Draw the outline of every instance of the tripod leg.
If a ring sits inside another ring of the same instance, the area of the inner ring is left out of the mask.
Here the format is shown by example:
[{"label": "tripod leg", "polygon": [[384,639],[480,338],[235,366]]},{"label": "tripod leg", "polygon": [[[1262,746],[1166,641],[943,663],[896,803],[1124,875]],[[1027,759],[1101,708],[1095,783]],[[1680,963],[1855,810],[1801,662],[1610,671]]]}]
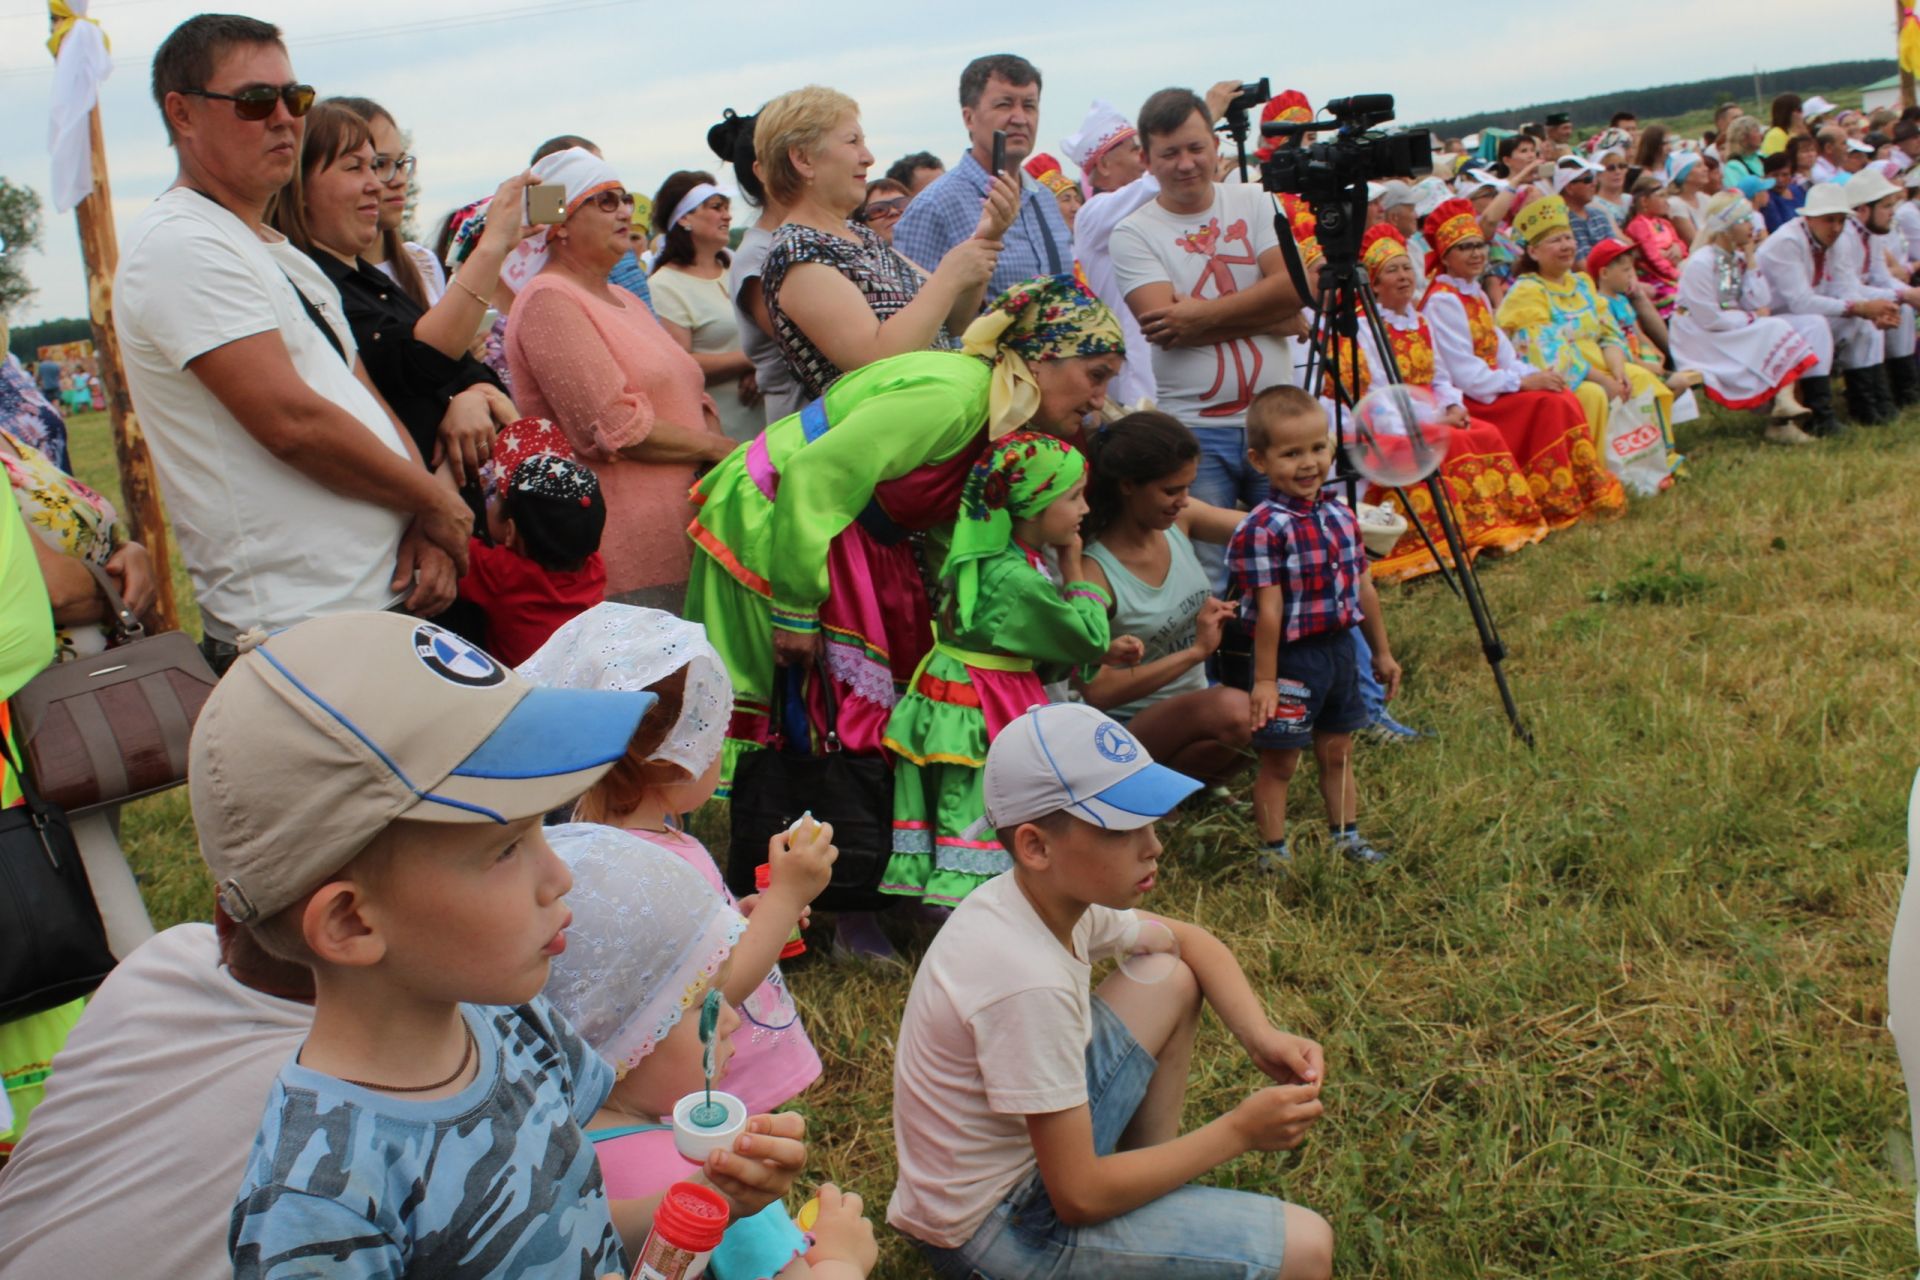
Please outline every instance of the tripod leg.
[{"label": "tripod leg", "polygon": [[[1434,560],[1438,572],[1449,589],[1456,597],[1460,597],[1461,591],[1450,570],[1448,559],[1442,556],[1438,547],[1423,523],[1418,518],[1405,488],[1396,488],[1393,492],[1398,496],[1410,522]],[[1458,547],[1449,534],[1449,549]]]},{"label": "tripod leg", "polygon": [[1437,515],[1450,546],[1461,549],[1456,561],[1464,596],[1482,644],[1482,649],[1494,678],[1506,714],[1515,735],[1530,749],[1535,746],[1533,736],[1522,720],[1503,668],[1506,650],[1499,636],[1459,530],[1449,496],[1438,476],[1434,475],[1425,480]]}]

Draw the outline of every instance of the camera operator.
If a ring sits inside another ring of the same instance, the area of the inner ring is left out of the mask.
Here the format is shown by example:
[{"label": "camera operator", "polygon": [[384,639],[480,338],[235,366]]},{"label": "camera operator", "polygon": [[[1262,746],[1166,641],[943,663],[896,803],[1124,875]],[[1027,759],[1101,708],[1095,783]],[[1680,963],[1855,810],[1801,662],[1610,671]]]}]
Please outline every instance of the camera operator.
[{"label": "camera operator", "polygon": [[[1248,463],[1244,432],[1246,408],[1261,390],[1293,380],[1293,359],[1282,332],[1296,329],[1303,304],[1286,270],[1276,233],[1273,203],[1256,184],[1218,184],[1213,177],[1218,149],[1209,104],[1188,89],[1170,88],[1150,96],[1140,112],[1138,132],[1158,193],[1128,216],[1112,234],[1111,256],[1121,292],[1150,344],[1160,408],[1183,421],[1201,441],[1202,454],[1192,496],[1219,507],[1251,507],[1267,496],[1266,478]],[[1201,552],[1216,591],[1225,587],[1224,554],[1208,547]]]}]

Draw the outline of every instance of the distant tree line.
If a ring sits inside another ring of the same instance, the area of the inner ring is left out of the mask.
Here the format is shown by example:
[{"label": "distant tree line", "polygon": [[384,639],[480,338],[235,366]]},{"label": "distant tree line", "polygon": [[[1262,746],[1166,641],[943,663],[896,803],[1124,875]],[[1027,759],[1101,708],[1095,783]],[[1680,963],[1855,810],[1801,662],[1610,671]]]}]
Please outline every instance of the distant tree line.
[{"label": "distant tree line", "polygon": [[[1606,126],[1616,110],[1631,110],[1643,118],[1664,118],[1713,107],[1733,99],[1755,109],[1755,75],[1746,74],[1647,88],[1624,90],[1577,99],[1548,101],[1502,111],[1488,112],[1429,122],[1426,127],[1439,137],[1465,136],[1490,126],[1515,130],[1525,122],[1543,122],[1548,113],[1568,111],[1577,130],[1590,132]],[[1898,70],[1893,60],[1873,59],[1807,66],[1760,74],[1758,108],[1764,115],[1765,99],[1782,92],[1807,93],[1840,85],[1863,85],[1882,79]]]},{"label": "distant tree line", "polygon": [[31,366],[37,358],[37,351],[40,346],[83,340],[92,340],[93,334],[90,321],[84,317],[51,320],[29,325],[14,326],[10,332],[9,349],[25,363]]}]

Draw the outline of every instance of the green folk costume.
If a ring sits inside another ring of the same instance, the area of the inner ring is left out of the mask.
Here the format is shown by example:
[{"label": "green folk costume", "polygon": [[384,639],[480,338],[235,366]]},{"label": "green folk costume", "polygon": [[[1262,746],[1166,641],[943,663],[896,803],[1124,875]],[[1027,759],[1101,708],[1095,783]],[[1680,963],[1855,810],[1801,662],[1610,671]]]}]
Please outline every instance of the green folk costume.
[{"label": "green folk costume", "polygon": [[881,885],[882,891],[945,906],[957,905],[974,888],[1012,865],[985,816],[983,772],[989,742],[1007,723],[1048,698],[1042,684],[1077,669],[1089,677],[1109,648],[1111,597],[1089,581],[1058,585],[1040,552],[1013,539],[1011,516],[1036,516],[1084,476],[1085,457],[1057,438],[1018,432],[997,444],[970,475],[945,572],[941,633],[888,722],[885,744],[895,758],[893,851]]},{"label": "green folk costume", "polygon": [[773,629],[825,633],[827,666],[838,688],[838,734],[845,749],[877,755],[887,716],[931,639],[929,608],[910,545],[893,530],[936,530],[953,520],[967,469],[985,444],[992,364],[958,352],[917,352],[879,361],[837,379],[820,402],[827,429],[799,414],[782,419],[725,459],[693,488],[696,516],[688,530],[698,549],[690,574],[686,616],[702,624],[732,677],[735,697],[723,776],[730,779],[740,750],[765,743],[774,682]]},{"label": "green folk costume", "polygon": [[[821,635],[842,748],[853,754],[879,754],[888,715],[932,644],[930,607],[909,534],[926,531],[934,544],[958,512],[962,488],[985,445],[1029,423],[1041,406],[1036,363],[1124,352],[1124,338],[1111,312],[1067,274],[1023,282],[1002,294],[967,328],[961,352],[918,352],[886,359],[846,374],[815,401],[734,452],[693,488],[696,515],[688,530],[700,552],[693,559],[685,613],[703,625],[732,676],[736,694],[722,779],[729,780],[740,751],[765,745],[775,688],[774,631]],[[825,721],[822,681],[808,680],[806,715],[816,729]],[[790,686],[782,701],[799,702]]]}]

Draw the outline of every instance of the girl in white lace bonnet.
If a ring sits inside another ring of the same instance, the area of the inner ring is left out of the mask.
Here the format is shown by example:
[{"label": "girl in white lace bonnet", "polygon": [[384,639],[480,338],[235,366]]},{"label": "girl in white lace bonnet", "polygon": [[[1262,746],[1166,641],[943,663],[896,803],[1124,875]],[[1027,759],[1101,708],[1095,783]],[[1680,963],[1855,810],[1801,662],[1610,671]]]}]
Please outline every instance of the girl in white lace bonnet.
[{"label": "girl in white lace bonnet", "polygon": [[743,1019],[728,1087],[754,1113],[769,1112],[791,1100],[820,1075],[821,1067],[777,966],[779,951],[828,881],[836,852],[825,824],[791,844],[783,834],[771,842],[768,857],[772,878],[767,891],[736,904],[713,857],[681,824],[680,816],[696,810],[712,796],[718,781],[722,746],[732,705],[732,688],[725,669],[700,626],[663,611],[605,602],[568,621],[517,671],[528,680],[548,687],[654,692],[659,699],[639,725],[627,753],[577,805],[575,819],[622,829],[680,857],[748,921],[720,990]]},{"label": "girl in white lace bonnet", "polygon": [[[748,925],[694,868],[667,851],[611,827],[572,823],[548,829],[548,840],[573,873],[567,948],[554,961],[543,994],[591,1047],[615,1067],[616,1084],[587,1127],[609,1198],[628,1201],[658,1198],[672,1183],[700,1175],[735,1202],[737,1217],[710,1263],[718,1280],[798,1280],[802,1277],[859,1277],[871,1264],[871,1227],[862,1220],[860,1197],[821,1194],[822,1218],[813,1225],[818,1242],[812,1252],[781,1202],[732,1175],[761,1156],[712,1151],[702,1167],[687,1162],[675,1148],[671,1126],[660,1122],[678,1100],[705,1085],[699,1011],[706,997],[725,983]],[[714,1086],[732,1088],[729,1067],[743,1020],[723,1004],[714,1036]],[[802,1132],[792,1117],[754,1114],[743,1142],[758,1134]]]}]

